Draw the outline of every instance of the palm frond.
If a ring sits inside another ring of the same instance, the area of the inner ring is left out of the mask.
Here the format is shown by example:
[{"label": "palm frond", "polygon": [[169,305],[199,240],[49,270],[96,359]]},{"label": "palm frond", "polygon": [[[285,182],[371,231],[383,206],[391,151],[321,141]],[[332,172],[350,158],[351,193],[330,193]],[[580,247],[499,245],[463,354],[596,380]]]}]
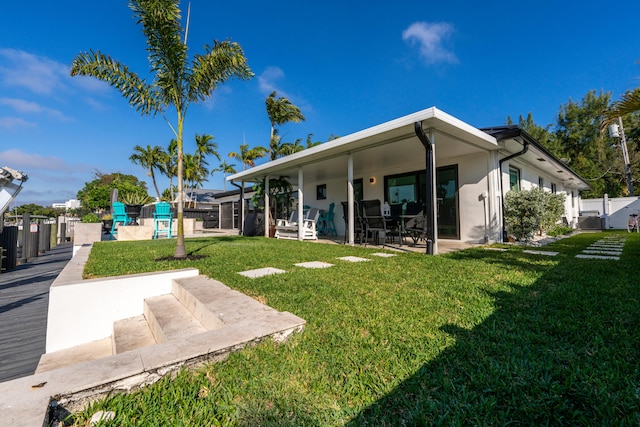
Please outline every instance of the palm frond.
[{"label": "palm frond", "polygon": [[205,55],[195,55],[191,69],[191,73],[188,77],[188,99],[191,101],[198,101],[205,100],[217,86],[234,77],[244,80],[250,79],[254,74],[249,67],[243,51],[241,47],[238,43],[229,41],[214,41],[214,47],[205,45]]},{"label": "palm frond", "polygon": [[180,23],[181,16],[178,1],[174,0],[132,0],[130,4],[138,23],[142,25],[144,34],[146,38],[150,67],[155,73],[157,84],[162,90],[166,103],[174,103],[181,111],[185,104],[183,99],[185,75],[188,71],[186,67],[187,61],[187,47],[182,41],[183,28]]},{"label": "palm frond", "polygon": [[635,90],[629,91],[622,95],[621,99],[613,103],[610,108],[605,114],[605,117],[603,123],[603,127],[605,127],[612,123],[618,118],[631,113],[640,111],[640,88],[636,88]]},{"label": "palm frond", "polygon": [[80,75],[94,77],[118,89],[134,108],[142,114],[156,113],[163,110],[165,104],[161,100],[160,94],[152,86],[148,84],[135,73],[110,57],[99,52],[89,51],[77,55],[72,62],[71,71],[71,76]]}]

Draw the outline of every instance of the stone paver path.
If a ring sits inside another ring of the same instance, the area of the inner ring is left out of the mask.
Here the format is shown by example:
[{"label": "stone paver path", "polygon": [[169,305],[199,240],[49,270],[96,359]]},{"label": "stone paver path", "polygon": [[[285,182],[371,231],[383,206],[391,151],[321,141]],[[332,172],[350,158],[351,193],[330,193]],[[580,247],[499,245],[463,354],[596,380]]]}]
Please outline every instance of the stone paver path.
[{"label": "stone paver path", "polygon": [[575,257],[581,259],[590,259],[613,260],[619,260],[622,254],[626,238],[625,237],[614,237],[606,237],[595,242],[590,245]]}]

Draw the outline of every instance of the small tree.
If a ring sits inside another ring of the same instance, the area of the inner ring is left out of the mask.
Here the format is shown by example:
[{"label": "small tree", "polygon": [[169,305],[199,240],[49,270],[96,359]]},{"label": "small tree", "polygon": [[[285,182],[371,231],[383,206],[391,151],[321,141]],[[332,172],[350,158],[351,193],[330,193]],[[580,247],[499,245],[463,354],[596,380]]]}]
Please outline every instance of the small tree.
[{"label": "small tree", "polygon": [[505,195],[504,206],[504,217],[505,225],[508,234],[513,236],[520,241],[525,241],[530,239],[536,231],[546,231],[560,220],[564,211],[564,195],[555,194],[544,191],[542,188],[535,188],[531,190],[519,191],[510,191]]}]

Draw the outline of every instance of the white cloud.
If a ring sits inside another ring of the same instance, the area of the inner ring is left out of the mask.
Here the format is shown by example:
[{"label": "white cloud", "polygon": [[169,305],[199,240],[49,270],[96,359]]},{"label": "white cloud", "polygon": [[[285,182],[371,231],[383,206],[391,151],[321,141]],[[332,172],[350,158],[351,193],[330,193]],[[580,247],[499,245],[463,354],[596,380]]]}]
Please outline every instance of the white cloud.
[{"label": "white cloud", "polygon": [[5,105],[19,113],[26,114],[45,114],[64,121],[68,121],[71,120],[58,110],[44,107],[37,103],[15,98],[0,98],[0,105]]},{"label": "white cloud", "polygon": [[73,166],[67,163],[63,159],[53,156],[43,156],[38,154],[26,153],[18,149],[10,149],[5,151],[0,152],[0,159],[6,164],[15,169],[27,171],[30,170],[38,170],[61,171],[68,172],[76,170]]},{"label": "white cloud", "polygon": [[22,118],[16,117],[0,117],[0,128],[8,129],[12,129],[20,127],[33,127],[38,126],[34,123],[26,120]]},{"label": "white cloud", "polygon": [[446,23],[415,22],[402,32],[402,36],[403,40],[413,45],[418,44],[420,57],[429,65],[440,63],[445,63],[454,64],[459,62],[457,56],[443,45],[443,42],[450,37],[455,30],[452,24]]},{"label": "white cloud", "polygon": [[275,85],[276,81],[284,78],[285,74],[281,68],[277,67],[267,67],[263,73],[258,76],[259,88],[262,93],[266,96],[277,90],[280,96],[284,96],[288,98],[282,91],[277,89]]},{"label": "white cloud", "polygon": [[15,49],[0,49],[0,80],[7,85],[23,87],[39,95],[52,95],[58,90],[67,86],[66,82],[69,77],[69,68],[65,65],[51,59]]}]

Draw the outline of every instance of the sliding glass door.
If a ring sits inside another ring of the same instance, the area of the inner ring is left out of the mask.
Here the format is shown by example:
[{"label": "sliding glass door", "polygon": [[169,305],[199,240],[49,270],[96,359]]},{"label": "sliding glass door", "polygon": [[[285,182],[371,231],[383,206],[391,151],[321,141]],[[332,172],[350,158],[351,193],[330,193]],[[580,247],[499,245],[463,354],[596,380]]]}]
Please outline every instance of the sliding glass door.
[{"label": "sliding glass door", "polygon": [[[458,172],[457,165],[436,168],[436,193],[438,213],[438,237],[443,238],[459,239],[458,196]],[[424,170],[395,175],[385,176],[385,201],[392,205],[403,204],[408,213],[415,213],[425,207],[426,189],[426,175]]]}]

